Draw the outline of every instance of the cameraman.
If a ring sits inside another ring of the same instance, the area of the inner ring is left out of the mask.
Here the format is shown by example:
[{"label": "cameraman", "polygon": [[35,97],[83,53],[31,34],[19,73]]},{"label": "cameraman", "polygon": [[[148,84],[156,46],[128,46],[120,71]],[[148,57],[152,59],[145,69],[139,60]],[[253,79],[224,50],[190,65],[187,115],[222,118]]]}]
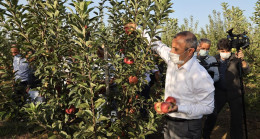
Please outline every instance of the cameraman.
[{"label": "cameraman", "polygon": [[242,139],[243,137],[242,123],[243,119],[243,111],[240,81],[239,68],[239,63],[241,58],[242,62],[242,69],[243,73],[248,72],[249,70],[248,64],[244,61],[244,55],[242,51],[240,49],[239,53],[235,54],[231,53],[231,47],[228,39],[225,38],[218,41],[217,47],[220,54],[219,54],[215,56],[217,60],[220,64],[219,69],[220,78],[218,79],[220,80],[215,83],[215,108],[213,113],[207,116],[207,118],[204,125],[203,134],[203,138],[205,139],[209,139],[212,129],[213,129],[216,122],[218,113],[219,113],[226,103],[228,103],[230,109],[231,115],[230,122],[231,120],[230,127],[230,133],[231,139]]},{"label": "cameraman", "polygon": [[215,82],[219,80],[219,74],[218,67],[214,66],[210,66],[210,64],[215,63],[217,63],[216,58],[212,56],[207,55],[209,54],[209,50],[211,45],[211,41],[207,39],[203,38],[199,40],[198,50],[197,59],[200,64],[206,69],[214,81]]}]

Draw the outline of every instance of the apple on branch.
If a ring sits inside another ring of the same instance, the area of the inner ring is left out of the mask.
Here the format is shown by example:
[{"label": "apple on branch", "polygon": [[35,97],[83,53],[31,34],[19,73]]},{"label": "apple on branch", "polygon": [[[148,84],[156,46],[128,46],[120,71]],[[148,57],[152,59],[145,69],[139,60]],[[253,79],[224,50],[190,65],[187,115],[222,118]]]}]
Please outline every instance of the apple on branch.
[{"label": "apple on branch", "polygon": [[135,76],[130,76],[129,79],[129,83],[132,84],[137,84],[138,82],[138,78]]},{"label": "apple on branch", "polygon": [[129,35],[134,31],[136,30],[137,25],[134,23],[131,22],[127,24],[124,26],[125,33],[128,35]]},{"label": "apple on branch", "polygon": [[124,58],[124,63],[129,64],[129,65],[134,63],[134,61],[130,59],[126,58]]},{"label": "apple on branch", "polygon": [[73,105],[71,105],[70,108],[69,108],[64,111],[68,114],[71,114],[75,112],[75,106]]}]

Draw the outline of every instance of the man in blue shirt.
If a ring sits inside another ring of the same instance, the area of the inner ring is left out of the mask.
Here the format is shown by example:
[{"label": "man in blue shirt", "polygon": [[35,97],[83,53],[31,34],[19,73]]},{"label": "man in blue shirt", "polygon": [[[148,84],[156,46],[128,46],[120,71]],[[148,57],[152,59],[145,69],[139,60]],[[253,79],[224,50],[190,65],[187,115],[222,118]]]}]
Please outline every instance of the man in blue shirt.
[{"label": "man in blue shirt", "polygon": [[15,75],[15,83],[14,87],[15,93],[13,97],[14,100],[19,107],[23,105],[26,99],[27,93],[29,91],[30,87],[29,88],[30,77],[31,71],[28,63],[26,59],[22,57],[19,50],[16,46],[17,45],[12,45],[11,52],[14,57],[13,62],[13,71]]}]

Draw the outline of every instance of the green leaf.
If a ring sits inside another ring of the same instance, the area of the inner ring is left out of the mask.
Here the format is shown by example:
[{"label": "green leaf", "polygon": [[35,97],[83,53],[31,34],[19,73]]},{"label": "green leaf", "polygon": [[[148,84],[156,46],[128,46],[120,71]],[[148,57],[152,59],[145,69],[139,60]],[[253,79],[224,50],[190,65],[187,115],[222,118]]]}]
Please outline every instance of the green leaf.
[{"label": "green leaf", "polygon": [[89,109],[90,107],[88,103],[81,103],[78,107],[81,109]]},{"label": "green leaf", "polygon": [[56,135],[52,135],[52,136],[47,139],[57,139],[57,136]]},{"label": "green leaf", "polygon": [[69,135],[64,131],[60,131],[60,135],[64,137],[67,137]]},{"label": "green leaf", "polygon": [[106,132],[106,135],[109,137],[113,135],[115,133],[111,132]]},{"label": "green leaf", "polygon": [[99,119],[98,120],[98,121],[102,121],[109,120],[109,118],[102,115],[101,115]]},{"label": "green leaf", "polygon": [[82,29],[80,29],[76,26],[71,24],[71,25],[76,32],[80,34],[83,34],[83,31],[80,30]]},{"label": "green leaf", "polygon": [[106,102],[106,100],[102,98],[99,98],[99,99],[95,101],[95,109],[99,108],[100,106]]},{"label": "green leaf", "polygon": [[55,17],[57,17],[59,15],[59,11],[57,10],[56,9],[54,16]]}]

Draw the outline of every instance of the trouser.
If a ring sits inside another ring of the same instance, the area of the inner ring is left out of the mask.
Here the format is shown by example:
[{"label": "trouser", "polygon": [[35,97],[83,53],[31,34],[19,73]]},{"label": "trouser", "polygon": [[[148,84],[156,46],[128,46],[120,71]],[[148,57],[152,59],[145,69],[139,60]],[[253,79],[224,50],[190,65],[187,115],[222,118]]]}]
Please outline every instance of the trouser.
[{"label": "trouser", "polygon": [[149,85],[145,85],[140,93],[140,95],[145,97],[145,99],[149,99],[150,97],[150,86]]},{"label": "trouser", "polygon": [[[150,98],[150,86],[149,85],[145,85],[143,88],[143,89],[139,94],[145,98],[145,99],[144,103],[148,102],[146,100]],[[141,105],[140,112],[142,116],[142,117],[147,119],[148,117],[148,113],[149,113],[147,109],[147,107],[148,106],[144,105],[142,107]]]},{"label": "trouser", "polygon": [[226,103],[228,103],[230,108],[231,115],[230,116],[230,133],[231,139],[242,139],[243,137],[243,129],[242,125],[243,117],[242,113],[243,113],[241,96],[235,99],[230,100],[225,96],[227,96],[226,93],[228,92],[223,92],[216,91],[215,98],[215,108],[212,114],[208,115],[206,120],[204,124],[203,133],[203,138],[206,139],[210,139],[210,135],[214,127],[219,113]]},{"label": "trouser", "polygon": [[188,120],[184,119],[170,118],[167,116],[166,117],[166,126],[164,130],[164,139],[199,139],[201,138],[202,120],[203,119],[198,119]]},{"label": "trouser", "polygon": [[29,82],[25,81],[23,82],[15,83],[14,88],[14,93],[12,97],[14,101],[18,107],[22,107],[25,103],[27,98],[28,98],[28,95],[26,91],[28,83]]}]

